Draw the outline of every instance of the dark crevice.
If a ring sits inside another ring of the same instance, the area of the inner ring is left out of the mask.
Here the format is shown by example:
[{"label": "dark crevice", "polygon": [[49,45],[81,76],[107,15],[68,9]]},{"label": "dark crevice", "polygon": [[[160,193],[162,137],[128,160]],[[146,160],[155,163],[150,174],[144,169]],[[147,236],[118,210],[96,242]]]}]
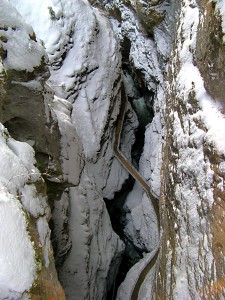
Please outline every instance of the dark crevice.
[{"label": "dark crevice", "polygon": [[120,191],[116,193],[113,200],[104,199],[106,204],[107,209],[110,217],[113,229],[119,236],[125,244],[125,250],[122,256],[121,264],[120,265],[117,276],[113,285],[111,289],[108,293],[106,299],[111,300],[115,299],[117,290],[119,286],[124,280],[129,269],[143,257],[141,251],[125,236],[124,232],[124,228],[126,224],[126,214],[123,208],[126,198],[128,194],[132,189],[134,184],[134,179],[130,176],[125,182],[122,187]]},{"label": "dark crevice", "polygon": [[[121,190],[116,193],[113,200],[109,200],[105,199],[106,206],[110,217],[113,229],[125,243],[125,250],[122,256],[121,264],[116,278],[112,288],[108,293],[107,298],[109,300],[115,299],[118,287],[124,280],[127,273],[133,265],[137,263],[143,256],[142,253],[147,249],[140,249],[135,246],[132,241],[128,239],[124,233],[124,229],[127,223],[126,217],[126,213],[124,209],[124,205],[129,192],[133,189],[134,179],[130,175],[127,181],[126,180]],[[132,159],[132,163],[138,170],[139,160],[144,146],[146,126],[151,122],[154,116],[153,105],[154,93],[148,90],[142,77],[139,77],[138,83],[134,80],[138,76],[136,72],[135,78],[126,70],[126,74],[129,74],[133,80],[134,88],[136,92],[133,96],[127,97],[138,118],[139,125],[135,133],[135,142],[132,148],[131,155]],[[137,71],[133,70],[132,74]]]},{"label": "dark crevice", "polygon": [[[122,50],[124,74],[126,76],[130,76],[132,84],[130,83],[134,89],[133,95],[128,95],[128,99],[138,118],[139,125],[135,133],[135,142],[132,147],[131,153],[132,163],[138,170],[139,166],[139,162],[144,146],[146,126],[151,123],[154,116],[153,105],[155,94],[148,89],[143,75],[141,71],[136,69],[130,64],[129,59],[131,44],[130,40],[125,37],[121,46]],[[134,245],[132,241],[127,238],[124,233],[124,230],[127,223],[126,217],[126,213],[124,209],[124,204],[129,193],[132,189],[134,184],[134,179],[131,176],[126,180],[121,190],[116,193],[113,200],[109,200],[105,199],[106,206],[110,217],[113,229],[125,243],[125,250],[123,254],[120,266],[114,283],[107,295],[107,300],[115,300],[118,288],[125,278],[127,273],[133,265],[137,263],[143,256],[142,254],[146,249],[141,250]]]},{"label": "dark crevice", "polygon": [[132,148],[132,152],[131,153],[133,164],[138,166],[141,155],[143,151],[145,138],[145,133],[146,127],[152,120],[154,116],[153,108],[151,103],[154,96],[154,93],[149,92],[141,98],[136,100],[137,99],[129,99],[132,107],[136,114],[138,118],[139,125],[138,128],[135,133],[135,142]]},{"label": "dark crevice", "polygon": [[123,62],[123,69],[125,69],[127,65],[131,64],[129,62],[129,58],[131,45],[131,41],[126,37],[124,37],[124,38],[121,45],[121,52],[123,59],[122,64]]},{"label": "dark crevice", "polygon": [[15,117],[3,123],[5,124],[4,125],[8,130],[11,136],[15,139],[20,141],[24,141],[24,137],[27,137],[27,139],[34,139],[34,138],[31,133],[32,132],[33,124],[27,120],[23,118],[17,117]]},{"label": "dark crevice", "polygon": [[155,93],[149,90],[140,71],[141,70],[132,70],[131,73],[127,68],[124,72],[124,74],[130,76],[133,80],[136,93],[135,97],[127,97],[130,103],[137,116],[139,124],[138,128],[135,132],[135,142],[132,148],[131,157],[132,155],[132,163],[138,167],[141,154],[142,154],[144,145],[145,135],[146,126],[151,123],[154,116],[153,104],[154,102]]}]

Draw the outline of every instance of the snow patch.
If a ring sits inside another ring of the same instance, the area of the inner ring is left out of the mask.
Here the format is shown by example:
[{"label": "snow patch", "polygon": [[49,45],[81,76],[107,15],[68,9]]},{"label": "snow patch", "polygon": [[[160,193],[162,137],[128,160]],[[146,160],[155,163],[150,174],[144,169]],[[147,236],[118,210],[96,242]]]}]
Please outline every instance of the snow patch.
[{"label": "snow patch", "polygon": [[5,190],[1,189],[0,192],[0,218],[1,222],[0,243],[1,244],[0,251],[0,262],[1,266],[0,273],[0,298],[3,299],[13,297],[30,289],[36,277],[36,266],[34,249],[27,231],[27,226],[26,219],[19,201],[16,197]]},{"label": "snow patch", "polygon": [[0,276],[0,299],[26,299],[25,293],[31,288],[38,276],[38,272],[41,267],[36,258],[34,242],[31,239],[29,231],[30,216],[34,217],[37,221],[36,225],[38,233],[40,237],[40,242],[43,249],[46,267],[49,265],[48,252],[50,248],[50,232],[47,221],[50,211],[44,194],[38,193],[35,185],[43,185],[43,180],[39,171],[34,165],[36,162],[34,158],[34,150],[26,143],[19,142],[11,138],[8,132],[2,124],[0,124],[0,224],[1,228],[0,237],[0,261],[1,265]]},{"label": "snow patch", "polygon": [[[208,142],[214,145],[221,154],[225,154],[225,142],[224,138],[225,118],[220,105],[218,101],[209,96],[209,95],[205,89],[203,79],[198,69],[194,64],[193,54],[190,52],[195,50],[197,29],[199,21],[199,11],[197,7],[191,8],[188,1],[184,1],[185,5],[181,8],[181,16],[185,16],[185,21],[183,20],[181,25],[178,30],[178,35],[182,35],[184,39],[184,42],[179,41],[178,46],[178,55],[182,66],[177,76],[176,87],[178,92],[178,96],[187,101],[191,90],[193,90],[202,111],[198,112],[197,113],[196,117],[201,119],[207,128],[207,133],[206,138]],[[223,1],[221,1],[221,8]]]},{"label": "snow patch", "polygon": [[40,65],[43,58],[45,54],[44,49],[40,44],[31,38],[34,34],[32,27],[26,24],[23,20],[21,16],[15,8],[6,0],[2,0],[0,8],[0,34],[2,38],[0,42],[1,47],[7,52],[7,56],[4,60],[4,65],[5,69],[26,70],[32,72],[34,68]]},{"label": "snow patch", "polygon": [[35,186],[31,185],[26,185],[20,189],[21,194],[20,195],[22,204],[26,211],[30,213],[33,217],[37,218],[40,215],[49,214],[49,209],[47,205],[46,198],[37,193]]},{"label": "snow patch", "polygon": [[127,213],[126,218],[126,225],[124,231],[125,235],[130,239],[131,239],[134,244],[137,248],[141,249],[147,252],[151,252],[156,248],[159,238],[158,226],[157,219],[155,215],[154,210],[150,201],[146,194],[141,188],[138,183],[135,183],[134,187],[128,196],[125,203],[124,208]]},{"label": "snow patch", "polygon": [[57,121],[59,128],[61,136],[61,154],[63,159],[62,163],[63,173],[64,180],[65,180],[72,184],[77,185],[80,179],[80,171],[84,163],[83,158],[80,153],[82,153],[82,148],[80,145],[79,138],[77,134],[71,119],[71,113],[73,108],[71,103],[64,99],[54,96],[53,103],[52,101],[51,107],[54,111],[53,118]]},{"label": "snow patch", "polygon": [[[123,283],[120,286],[117,293],[116,300],[127,300],[131,299],[131,296],[134,288],[139,278],[140,274],[144,268],[152,259],[156,252],[157,251],[152,251],[152,252],[145,255],[145,257],[132,267],[127,274],[125,279]],[[151,293],[153,286],[153,279],[155,275],[156,269],[156,267],[153,267],[146,277],[146,280],[148,280],[147,292],[146,290],[143,296],[143,291],[141,291],[142,293],[142,297],[144,297],[139,299],[152,299],[152,293]],[[144,298],[148,296],[151,298]]]},{"label": "snow patch", "polygon": [[[30,178],[29,174],[33,172],[37,173],[33,164],[34,160],[33,155],[34,153],[31,147],[25,143],[17,142],[11,138],[2,124],[0,124],[0,207],[0,224],[1,228],[0,237],[0,261],[1,265],[0,276],[0,299],[18,299],[23,292],[29,290],[36,278],[37,264],[35,257],[34,247],[28,232],[28,225],[21,198],[26,197],[25,202],[29,203],[29,193],[24,192],[23,196],[21,196],[23,190],[29,189],[26,183]],[[39,203],[34,204],[35,200],[31,198],[31,202],[33,202],[31,211],[40,212]],[[38,172],[38,177],[40,176]],[[31,184],[30,186],[34,188]]]}]

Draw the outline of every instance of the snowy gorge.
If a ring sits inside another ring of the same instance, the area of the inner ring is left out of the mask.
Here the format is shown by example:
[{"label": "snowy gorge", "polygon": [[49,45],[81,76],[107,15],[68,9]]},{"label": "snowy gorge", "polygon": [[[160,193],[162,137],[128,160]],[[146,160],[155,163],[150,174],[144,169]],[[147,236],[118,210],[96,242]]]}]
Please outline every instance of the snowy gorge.
[{"label": "snowy gorge", "polygon": [[[0,299],[53,299],[86,300],[115,299],[119,300],[138,299],[225,299],[225,255],[224,191],[225,169],[224,66],[225,0],[190,0],[174,1],[120,0],[0,0],[0,225]],[[124,86],[128,99],[120,147],[123,153],[149,185],[152,195],[159,200],[160,226],[148,195],[138,181],[134,181],[114,155],[114,133],[123,98],[121,90]],[[122,268],[127,257],[129,262],[126,273]]]}]

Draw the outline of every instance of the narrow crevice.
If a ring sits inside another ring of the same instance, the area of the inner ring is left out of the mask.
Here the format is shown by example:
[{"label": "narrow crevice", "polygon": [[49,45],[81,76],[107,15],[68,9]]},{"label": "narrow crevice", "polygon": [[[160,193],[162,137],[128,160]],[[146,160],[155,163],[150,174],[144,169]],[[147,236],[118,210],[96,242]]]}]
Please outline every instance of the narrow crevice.
[{"label": "narrow crevice", "polygon": [[129,269],[140,260],[143,256],[141,251],[126,237],[124,233],[124,229],[126,224],[126,213],[123,208],[126,198],[128,194],[132,189],[134,184],[134,179],[130,176],[125,182],[122,187],[120,191],[116,193],[113,200],[104,199],[106,204],[107,209],[110,217],[113,229],[119,236],[125,244],[125,250],[122,256],[121,264],[120,265],[117,276],[113,285],[111,289],[107,295],[107,300],[112,300],[116,299],[117,290],[120,285],[124,280]]},{"label": "narrow crevice", "polygon": [[154,116],[154,114],[152,104],[152,100],[154,97],[154,93],[150,92],[148,92],[143,96],[138,99],[134,99],[130,98],[129,100],[133,109],[135,112],[137,116],[139,124],[138,128],[135,133],[135,142],[132,148],[132,152],[131,153],[133,164],[137,166],[139,165],[139,161],[144,148],[145,134],[146,127],[152,120]]},{"label": "narrow crevice", "polygon": [[138,121],[139,125],[135,133],[135,142],[132,148],[131,156],[132,156],[132,164],[138,168],[139,164],[140,157],[143,151],[145,136],[146,126],[151,123],[154,116],[153,104],[154,102],[155,93],[149,90],[144,80],[142,75],[139,70],[126,68],[124,71],[125,76],[130,78],[130,85],[132,85],[133,95],[128,95],[128,100],[130,103],[132,108],[136,114]]},{"label": "narrow crevice", "polygon": [[[143,256],[142,254],[146,249],[141,250],[134,245],[132,241],[128,239],[124,232],[125,226],[127,225],[126,214],[124,207],[125,202],[128,195],[133,189],[134,181],[133,177],[129,175],[129,178],[125,182],[121,190],[116,193],[113,200],[109,200],[105,199],[106,206],[110,217],[113,229],[119,236],[125,244],[125,250],[123,254],[120,267],[116,278],[112,288],[108,293],[107,298],[109,300],[115,299],[118,288],[125,278],[127,273],[133,265],[137,263]],[[128,99],[131,105],[137,116],[138,121],[139,125],[135,133],[135,142],[132,148],[131,155],[132,163],[138,170],[139,160],[143,150],[145,137],[145,133],[146,127],[152,120],[154,116],[153,109],[153,105],[154,93],[150,92],[147,88],[143,90],[143,86],[136,86],[133,80],[134,87],[136,91],[133,96],[129,95]]]}]

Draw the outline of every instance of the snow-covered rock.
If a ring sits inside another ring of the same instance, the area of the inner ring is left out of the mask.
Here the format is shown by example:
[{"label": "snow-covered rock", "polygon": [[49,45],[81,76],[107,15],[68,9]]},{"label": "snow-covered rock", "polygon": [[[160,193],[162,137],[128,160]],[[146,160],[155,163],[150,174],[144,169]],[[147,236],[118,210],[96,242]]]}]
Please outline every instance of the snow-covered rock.
[{"label": "snow-covered rock", "polygon": [[[130,269],[124,281],[120,286],[118,290],[116,299],[119,300],[128,300],[134,297],[137,298],[137,295],[134,296],[133,292],[136,285],[139,279],[140,275],[142,271],[145,267],[153,258],[156,252],[154,249],[151,253],[146,254],[143,259],[142,259]],[[148,274],[140,288],[140,297],[138,297],[138,299],[148,299],[148,300],[152,299],[152,297],[154,289],[154,280],[157,267],[157,265],[155,265],[148,273],[146,272]]]},{"label": "snow-covered rock", "polygon": [[[223,214],[224,210],[224,179],[225,175],[220,166],[224,160],[225,142],[224,144],[225,124],[224,111],[220,101],[217,97],[218,93],[208,93],[208,80],[211,70],[206,60],[211,57],[210,50],[216,45],[211,42],[209,49],[205,47],[213,33],[207,30],[207,21],[211,18],[211,23],[216,22],[215,3],[211,2],[200,5],[198,1],[181,1],[179,20],[176,31],[176,38],[174,47],[168,67],[166,103],[167,107],[165,117],[167,128],[167,136],[163,158],[164,163],[162,175],[163,181],[161,193],[162,215],[162,238],[160,272],[157,279],[156,294],[159,298],[186,299],[224,299],[225,295],[224,284],[224,255],[225,243],[223,234],[224,228]],[[196,50],[201,44],[201,52],[209,53],[209,57],[204,61],[199,60],[201,56]],[[214,69],[216,78],[221,70]],[[219,56],[215,56],[213,60],[217,60]],[[206,43],[200,43],[205,39]],[[219,40],[218,46],[223,40]],[[224,93],[220,89],[219,94]],[[217,36],[218,40],[223,37]],[[200,65],[201,75],[198,67]],[[201,67],[206,63],[205,68]]]},{"label": "snow-covered rock", "polygon": [[123,249],[123,243],[119,240],[117,235],[112,231],[109,217],[103,199],[96,190],[93,178],[87,172],[83,172],[81,179],[81,183],[78,187],[69,189],[70,204],[69,227],[68,225],[70,239],[72,244],[71,249],[61,268],[59,273],[60,279],[65,289],[68,298],[72,299],[74,294],[79,299],[89,299],[90,297],[94,299],[102,299],[111,285],[114,278],[117,272]]},{"label": "snow-covered rock", "polygon": [[[132,2],[114,1],[104,1],[104,7],[111,15],[111,20],[114,29],[121,43],[124,62],[124,67],[126,68],[125,85],[128,96],[141,102],[143,100],[139,94],[141,90],[143,97],[149,94],[154,95],[146,100],[151,106],[150,100],[154,97],[154,115],[152,123],[148,125],[145,135],[145,142],[144,151],[141,158],[139,168],[142,175],[148,182],[155,196],[160,197],[160,187],[161,156],[161,152],[164,133],[163,130],[164,123],[163,116],[164,103],[165,99],[164,92],[164,85],[162,71],[157,52],[157,46],[155,42],[146,32],[146,27],[143,26],[147,19],[146,17],[147,11],[139,11],[145,8],[143,0],[143,8],[138,1]],[[159,235],[156,216],[149,200],[142,188],[136,183],[133,190],[129,195],[125,203],[126,219],[125,234],[138,248],[148,252],[155,251],[158,246]],[[136,269],[139,275],[144,265],[137,264],[134,269],[131,269],[118,294],[119,299],[129,299],[129,295],[128,290],[132,290],[131,282],[128,278],[137,278]],[[165,8],[164,4],[159,7],[162,13]],[[103,1],[95,1],[99,5],[103,5]],[[158,38],[163,45],[163,38]],[[164,56],[169,55],[164,50]],[[152,3],[145,3],[147,7]],[[153,22],[160,21],[155,19]],[[149,25],[152,20],[149,19]],[[154,15],[154,7],[152,11]]]},{"label": "snow-covered rock", "polygon": [[[54,225],[53,232],[58,270],[68,299],[73,299],[78,295],[83,299],[87,297],[99,299],[105,296],[112,283],[120,261],[120,257],[124,247],[117,235],[113,232],[103,198],[111,199],[116,191],[120,189],[128,174],[114,158],[112,149],[113,129],[120,106],[121,66],[121,57],[117,41],[109,21],[99,10],[92,8],[86,0],[68,1],[34,1],[30,2],[9,0],[15,6],[26,22],[34,28],[37,40],[42,40],[49,58],[50,77],[45,85],[45,89],[48,94],[46,105],[48,112],[49,126],[57,124],[60,143],[61,168],[55,168],[55,176],[48,179],[53,183],[68,186],[59,202],[55,202],[55,208],[53,212],[53,219]],[[51,161],[48,161],[48,169],[51,169]]]},{"label": "snow-covered rock", "polygon": [[[99,5],[104,5],[111,17],[112,23],[122,45],[125,57],[124,64],[137,82],[148,85],[148,89],[154,92],[154,118],[146,130],[144,150],[140,162],[140,171],[149,183],[155,196],[159,197],[162,205],[162,239],[160,267],[156,288],[156,297],[178,299],[224,298],[224,239],[221,233],[225,231],[222,216],[223,204],[224,175],[220,166],[224,159],[224,95],[222,86],[224,85],[224,1],[183,1],[179,3],[163,2],[161,8],[165,14],[162,22],[149,31],[153,33],[154,41],[146,35],[145,29],[149,32],[145,18],[149,8],[153,8],[155,4],[159,5],[161,1],[118,1],[94,1]],[[143,191],[136,185],[126,201],[127,218],[126,233],[139,247],[146,247],[149,238],[142,220],[144,203],[141,199]],[[131,269],[117,296],[125,299],[132,284],[128,278],[135,278],[135,272]],[[148,277],[139,294],[140,299],[150,299],[153,295],[147,285]],[[162,147],[165,138],[165,145],[162,165]],[[136,75],[137,71],[142,80],[138,80]],[[165,135],[165,122],[168,130]],[[162,73],[167,81],[165,83]]]},{"label": "snow-covered rock", "polygon": [[198,42],[196,46],[196,59],[197,65],[202,76],[204,80],[204,84],[207,91],[212,97],[217,99],[224,103],[225,99],[223,91],[225,73],[223,68],[225,61],[224,44],[225,38],[224,36],[225,32],[224,9],[225,5],[224,1],[212,1],[206,4],[201,2],[200,9],[201,15],[199,24],[198,29],[197,38]]},{"label": "snow-covered rock", "polygon": [[143,190],[139,183],[135,183],[133,190],[130,193],[127,198],[123,209],[127,212],[126,217],[126,225],[124,231],[125,235],[131,240],[135,246],[141,250],[146,252],[150,252],[155,249],[158,243],[159,237],[158,227],[157,223],[157,219],[155,215],[154,210],[146,194]]},{"label": "snow-covered rock", "polygon": [[0,4],[1,9],[0,28],[1,33],[0,52],[1,56],[0,81],[0,121],[12,126],[12,118],[16,122],[13,126],[18,132],[12,131],[17,136],[21,130],[20,134],[27,143],[17,141],[11,137],[7,129],[0,122],[0,194],[1,210],[0,259],[1,263],[0,286],[0,299],[27,299],[37,294],[41,297],[54,297],[57,293],[62,300],[66,298],[59,282],[55,268],[50,238],[50,231],[48,223],[50,218],[50,209],[47,203],[46,187],[40,172],[37,168],[34,151],[28,142],[33,145],[35,141],[28,138],[23,130],[26,126],[19,128],[15,116],[21,116],[22,110],[20,105],[22,97],[24,101],[24,115],[26,115],[26,97],[32,99],[32,93],[37,95],[41,88],[41,80],[25,80],[30,76],[36,79],[37,74],[43,71],[43,79],[46,73],[43,63],[46,55],[43,46],[35,40],[35,36],[31,26],[27,25],[13,6],[7,1],[2,0]]},{"label": "snow-covered rock", "polygon": [[[46,201],[44,198],[40,199],[34,196],[30,198],[32,202],[28,208],[27,202],[30,200],[29,189],[33,188],[35,192],[36,190],[34,185],[29,186],[25,184],[33,175],[33,182],[37,181],[40,174],[34,166],[33,152],[28,145],[17,142],[10,138],[7,131],[1,123],[0,131],[1,129],[0,141],[1,161],[0,159],[1,172],[0,176],[1,180],[0,194],[1,204],[1,228],[0,241],[1,245],[0,258],[1,262],[0,287],[0,296],[2,299],[9,298],[20,298],[25,291],[29,291],[37,277],[38,263],[35,258],[35,249],[29,235],[27,215],[29,213],[36,217],[41,214],[44,214],[46,209]],[[26,208],[25,212],[22,211]]]},{"label": "snow-covered rock", "polygon": [[[1,123],[0,128],[0,198],[1,209],[0,258],[1,263],[0,280],[0,299],[21,299],[35,293],[36,288],[42,288],[40,295],[46,295],[50,296],[59,293],[63,300],[64,294],[57,280],[50,239],[50,232],[48,222],[50,216],[50,212],[45,193],[45,186],[40,173],[35,166],[34,151],[27,143],[23,143],[16,141],[10,137],[6,129]],[[38,192],[42,186],[42,193]]]},{"label": "snow-covered rock", "polygon": [[[128,174],[113,156],[113,132],[121,101],[120,91],[122,79],[121,67],[125,68],[125,85],[128,96],[142,103],[147,100],[153,103],[153,118],[146,128],[144,149],[139,164],[139,171],[148,183],[161,205],[161,252],[157,264],[147,272],[141,285],[140,274],[158,250],[159,233],[153,208],[142,188],[136,182],[125,203],[126,217],[125,235],[141,250],[148,252],[141,261],[132,268],[118,291],[117,299],[129,299],[134,290],[139,289],[139,299],[152,299],[155,294],[158,298],[187,299],[224,298],[224,248],[224,186],[225,174],[224,159],[225,155],[224,130],[224,0],[212,1],[189,1],[173,2],[169,1],[97,0],[93,1],[43,0],[1,0],[0,8],[0,120],[15,139],[28,143],[21,143],[12,139],[5,128],[1,124],[0,139],[0,190],[2,206],[1,217],[3,230],[0,236],[2,269],[0,273],[0,289],[2,298],[18,299],[36,292],[43,285],[48,297],[52,295],[54,283],[64,298],[54,270],[48,222],[50,216],[46,198],[45,186],[35,165],[33,150],[28,144],[34,147],[38,165],[48,180],[48,194],[53,212],[53,239],[57,268],[68,299],[103,299],[113,282],[124,246],[112,229],[103,198],[113,199],[115,192],[120,190]],[[122,135],[121,149],[131,161],[130,151],[134,140],[134,130],[138,126],[136,116],[128,106],[127,120]],[[91,6],[89,2],[100,7],[101,11]],[[18,244],[18,236],[22,237],[22,243]],[[44,65],[48,59],[49,71]],[[10,250],[8,240],[12,240]]]},{"label": "snow-covered rock", "polygon": [[33,30],[31,26],[25,23],[23,19],[15,8],[6,0],[1,0],[0,21],[1,30],[0,28],[1,39],[0,44],[4,52],[4,65],[6,69],[22,70],[26,70],[30,72],[34,70],[34,68],[39,66],[44,57],[45,53],[44,48],[40,44],[35,41],[35,36]]},{"label": "snow-covered rock", "polygon": [[50,67],[51,75],[48,82],[55,91],[56,95],[66,99],[73,104],[73,109],[71,113],[71,118],[82,144],[85,157],[90,160],[96,160],[96,156],[100,149],[104,131],[111,113],[114,100],[118,92],[118,83],[114,85],[120,78],[120,55],[117,43],[113,32],[107,19],[97,10],[92,8],[87,1],[78,0],[76,1],[51,1],[47,2],[43,0],[29,2],[25,1],[19,1],[10,0],[15,6],[28,23],[32,25],[38,38],[43,40],[50,60]]},{"label": "snow-covered rock", "polygon": [[[120,189],[128,174],[113,157],[112,145],[113,129],[120,106],[121,62],[119,48],[109,21],[96,9],[92,8],[87,1],[34,1],[30,2],[24,1],[17,2],[12,0],[6,3],[14,10],[18,20],[24,23],[24,30],[34,37],[43,52],[42,57],[46,56],[41,44],[45,47],[49,61],[50,79],[45,83],[46,77],[44,66],[36,70],[35,59],[33,69],[24,63],[24,69],[29,72],[19,81],[14,69],[19,70],[16,63],[10,67],[13,71],[10,78],[12,82],[11,90],[7,89],[10,101],[3,103],[5,109],[2,119],[16,138],[29,142],[34,147],[40,166],[47,177],[49,200],[56,202],[53,211],[53,240],[55,247],[58,270],[68,299],[74,299],[78,293],[83,300],[87,297],[104,297],[113,282],[124,246],[112,229],[103,197],[112,198],[115,192]],[[49,231],[44,214],[37,224],[37,229],[40,233],[40,242],[45,250],[43,254],[48,264],[47,251],[50,247],[49,240],[44,238],[44,234],[49,238]],[[36,115],[27,112],[31,107],[28,101],[29,97],[34,100]],[[15,33],[16,38],[6,30],[8,36],[19,46],[21,42],[17,35],[19,31]],[[84,269],[85,261],[81,260],[81,256],[88,257],[88,264]],[[7,57],[3,57],[5,70],[8,68]],[[61,192],[68,185],[59,203],[57,202]],[[28,73],[34,70],[35,74],[31,81]],[[86,291],[79,285],[82,281],[83,286],[91,286]],[[16,91],[22,96],[16,100],[15,96]],[[31,204],[28,200],[25,204],[29,207]],[[88,235],[82,228],[88,228]],[[27,42],[25,38],[21,48]],[[23,98],[25,105],[19,100]],[[81,206],[81,211],[76,209]],[[3,45],[5,51],[7,46]]]}]

